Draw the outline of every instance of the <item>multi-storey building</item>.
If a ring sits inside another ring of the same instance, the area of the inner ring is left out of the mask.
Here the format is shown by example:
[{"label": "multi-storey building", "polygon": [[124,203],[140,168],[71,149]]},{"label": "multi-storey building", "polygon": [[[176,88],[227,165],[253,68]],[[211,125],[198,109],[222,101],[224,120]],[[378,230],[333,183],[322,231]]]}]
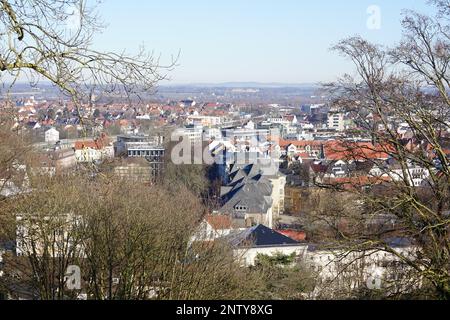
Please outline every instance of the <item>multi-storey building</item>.
[{"label": "multi-storey building", "polygon": [[329,112],[328,115],[327,125],[328,129],[332,129],[338,131],[344,131],[345,129],[344,113],[334,112]]}]

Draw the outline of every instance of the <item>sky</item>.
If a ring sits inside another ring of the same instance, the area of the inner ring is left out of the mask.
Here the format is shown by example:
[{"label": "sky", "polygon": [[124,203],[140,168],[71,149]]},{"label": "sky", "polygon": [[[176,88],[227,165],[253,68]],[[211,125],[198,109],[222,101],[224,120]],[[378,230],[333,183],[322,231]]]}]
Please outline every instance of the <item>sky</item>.
[{"label": "sky", "polygon": [[[100,49],[121,51],[125,49],[131,53],[136,52],[141,45],[161,56],[161,62],[167,63],[180,52],[177,66],[169,75],[172,84],[243,82],[253,82],[308,83],[333,80],[345,72],[351,72],[351,64],[331,50],[331,46],[347,36],[360,35],[371,41],[390,46],[394,45],[401,37],[401,14],[403,9],[413,9],[423,13],[431,13],[433,9],[422,0],[246,0],[103,0],[98,10],[107,27],[95,40],[95,46]],[[374,6],[379,9],[379,20],[376,11],[367,11]]]}]

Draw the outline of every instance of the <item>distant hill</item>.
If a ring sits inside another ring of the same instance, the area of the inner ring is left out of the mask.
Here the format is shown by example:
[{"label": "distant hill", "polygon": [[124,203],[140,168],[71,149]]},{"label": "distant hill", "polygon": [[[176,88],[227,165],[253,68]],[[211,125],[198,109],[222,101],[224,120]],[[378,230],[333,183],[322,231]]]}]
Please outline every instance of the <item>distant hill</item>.
[{"label": "distant hill", "polygon": [[170,84],[172,83],[165,84],[161,84],[160,87],[194,87],[215,88],[312,88],[319,87],[319,84],[315,83],[303,83],[299,84],[287,83],[273,83],[251,82],[226,82],[224,83],[202,83],[180,84]]},{"label": "distant hill", "polygon": [[[317,83],[279,83],[275,82],[271,83],[257,82],[235,82],[213,83],[177,83],[163,82],[159,84],[159,87],[193,87],[216,88],[316,88],[321,85]],[[14,89],[28,89],[32,88],[28,82],[19,82],[14,85]],[[55,87],[55,85],[47,81],[40,81],[35,87],[42,88],[50,88]],[[4,85],[6,88],[9,84],[5,83]]]}]

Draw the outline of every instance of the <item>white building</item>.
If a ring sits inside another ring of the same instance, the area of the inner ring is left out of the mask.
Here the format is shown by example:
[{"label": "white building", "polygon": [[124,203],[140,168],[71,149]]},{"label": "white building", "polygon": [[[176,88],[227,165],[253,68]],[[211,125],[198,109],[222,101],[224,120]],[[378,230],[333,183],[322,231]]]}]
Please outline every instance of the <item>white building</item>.
[{"label": "white building", "polygon": [[246,248],[240,248],[235,250],[234,254],[236,258],[242,265],[247,266],[254,266],[256,263],[259,255],[271,256],[275,256],[279,254],[287,256],[294,254],[297,256],[302,256],[307,249],[307,245],[303,244],[292,244],[290,245],[273,245],[256,247]]},{"label": "white building", "polygon": [[417,248],[405,239],[389,239],[387,244],[394,253],[390,253],[382,250],[376,249],[361,251],[350,251],[339,249],[322,249],[311,244],[298,242],[262,225],[259,225],[249,229],[234,231],[228,236],[224,238],[233,248],[235,259],[243,266],[253,266],[257,263],[259,256],[267,256],[272,257],[278,255],[293,256],[293,264],[297,263],[311,271],[316,283],[313,291],[307,294],[307,298],[312,299],[328,298],[342,294],[350,294],[356,290],[363,288],[371,290],[383,289],[387,292],[405,292],[409,290],[421,288],[422,282],[413,269],[402,262],[400,255],[412,260],[416,259]]},{"label": "white building", "polygon": [[254,122],[250,120],[244,127],[244,129],[255,130],[256,126]]},{"label": "white building", "polygon": [[276,117],[274,118],[269,118],[268,121],[269,122],[273,124],[288,125],[290,125],[290,122],[282,117]]},{"label": "white building", "polygon": [[331,112],[328,114],[328,118],[327,125],[328,129],[332,129],[338,131],[344,131],[345,129],[344,114],[337,112]]},{"label": "white building", "polygon": [[0,176],[0,196],[7,197],[11,197],[27,193],[31,191],[30,184],[30,180],[27,171],[27,166],[17,163],[13,163],[11,170],[16,173],[17,177],[12,177],[8,177],[8,173],[6,176]]},{"label": "white building", "polygon": [[96,140],[94,141],[77,141],[75,144],[75,156],[78,163],[90,163],[107,159],[110,159],[114,157],[114,146],[111,144],[107,144],[101,140]]},{"label": "white building", "polygon": [[203,138],[204,136],[205,141],[215,140],[219,140],[222,139],[222,133],[220,129],[218,128],[205,128]]},{"label": "white building", "polygon": [[192,128],[180,128],[176,130],[173,134],[174,141],[177,141],[177,138],[183,138],[187,139],[190,143],[194,144],[195,143],[199,143],[203,142],[203,127],[199,126],[196,126]]},{"label": "white building", "polygon": [[272,192],[271,196],[273,201],[272,205],[273,217],[275,221],[284,213],[285,203],[285,195],[286,179],[286,175],[279,174],[279,175],[267,177],[272,184]]},{"label": "white building", "polygon": [[45,142],[50,144],[51,143],[55,143],[59,141],[60,139],[60,135],[59,131],[54,128],[51,128],[45,132]]},{"label": "white building", "polygon": [[[383,166],[374,166],[371,170],[369,174],[372,176],[380,178],[388,178],[394,181],[404,181],[404,171],[399,165],[395,165],[382,167]],[[427,169],[415,164],[408,163],[407,174],[407,179],[412,186],[418,187],[422,186],[425,181],[430,177],[430,173]]]},{"label": "white building", "polygon": [[235,259],[243,266],[255,266],[260,255],[267,256],[285,255],[289,256],[293,255],[298,257],[305,256],[308,248],[307,244],[300,243],[264,225],[258,225],[251,228],[234,231],[226,238],[227,242],[232,246]]},{"label": "white building", "polygon": [[[81,217],[69,212],[68,214],[58,214],[43,216],[28,214],[23,214],[17,215],[16,220],[17,225],[16,232],[16,252],[17,256],[41,256],[48,252],[51,256],[55,258],[72,254],[80,257],[84,256],[84,251],[80,242],[74,238],[74,232],[81,221]],[[45,237],[52,238],[49,241],[45,241]],[[78,244],[73,244],[76,240]]]},{"label": "white building", "polygon": [[300,256],[300,260],[314,272],[317,279],[317,283],[315,289],[310,298],[319,298],[324,296],[329,297],[344,290],[348,292],[362,288],[372,289],[370,290],[382,289],[389,291],[410,290],[415,287],[420,286],[420,279],[416,279],[410,275],[412,270],[400,261],[399,255],[414,260],[417,247],[402,239],[393,239],[389,245],[396,254],[390,253],[376,249],[364,251],[356,251],[350,252],[343,250],[328,250],[318,249],[312,245],[308,245],[308,249],[303,256]]},{"label": "white building", "polygon": [[210,116],[192,115],[187,118],[187,124],[208,127],[217,126],[221,124],[222,122],[222,118],[220,117]]},{"label": "white building", "polygon": [[285,138],[289,136],[294,136],[298,134],[298,127],[290,125],[283,125],[282,128],[282,134],[283,138]]},{"label": "white building", "polygon": [[234,229],[232,226],[232,220],[230,216],[226,215],[221,215],[217,214],[215,215],[207,215],[200,224],[197,230],[191,240],[191,242],[202,241],[212,241],[229,235]]}]

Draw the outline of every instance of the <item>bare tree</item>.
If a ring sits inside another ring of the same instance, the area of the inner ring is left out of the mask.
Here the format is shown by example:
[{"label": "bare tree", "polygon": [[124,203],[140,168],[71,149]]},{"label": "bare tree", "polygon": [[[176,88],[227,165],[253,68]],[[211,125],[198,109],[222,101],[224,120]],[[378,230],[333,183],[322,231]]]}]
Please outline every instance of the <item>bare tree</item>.
[{"label": "bare tree", "polygon": [[24,187],[24,179],[26,176],[26,169],[25,165],[30,153],[29,142],[26,136],[19,132],[13,131],[14,121],[5,117],[0,122],[0,140],[2,141],[0,144],[0,195],[3,197],[16,193]]},{"label": "bare tree", "polygon": [[[0,212],[0,231],[11,239],[16,239],[17,245],[15,254],[6,255],[3,282],[10,296],[18,298],[51,299],[77,299],[82,293],[89,299],[124,299],[128,300],[163,299],[239,299],[262,296],[261,284],[257,282],[258,274],[238,265],[229,246],[225,244],[205,242],[191,243],[192,238],[204,211],[200,202],[184,187],[168,190],[158,186],[145,188],[123,180],[112,181],[109,177],[100,176],[94,179],[79,175],[45,179],[39,176],[31,184],[38,183],[39,188],[31,193],[8,200],[8,208]],[[67,290],[67,266],[77,265],[81,271],[81,289]],[[245,279],[255,279],[254,285],[247,286]]]},{"label": "bare tree", "polygon": [[[58,299],[77,298],[79,293],[85,293],[89,299],[202,299],[251,297],[245,281],[248,271],[236,265],[230,249],[225,246],[205,244],[190,246],[190,239],[205,210],[189,190],[182,186],[142,188],[129,182],[113,179],[96,171],[86,176],[81,173],[48,179],[30,175],[30,192],[6,198],[0,212],[0,231],[6,238],[19,243],[16,251],[6,257],[3,281],[12,297],[24,296],[40,299]],[[95,6],[84,0],[0,0],[0,70],[3,82],[11,82],[10,88],[19,80],[25,77],[33,84],[41,80],[48,80],[70,97],[82,121],[81,105],[93,103],[94,96],[131,97],[151,92],[157,82],[165,78],[164,72],[173,68],[176,59],[163,66],[157,57],[143,49],[134,57],[125,53],[101,52],[92,47],[93,36],[103,28],[96,13]],[[82,271],[83,290],[71,291],[66,288],[66,267],[71,264],[79,265]],[[2,139],[0,144],[8,150],[2,163],[2,170],[18,159],[19,149],[15,150]],[[198,183],[202,189],[203,178]]]},{"label": "bare tree", "polygon": [[[352,61],[356,68],[356,76],[347,75],[327,87],[334,96],[334,107],[349,113],[357,124],[372,139],[372,143],[361,144],[342,142],[339,149],[348,155],[348,161],[370,163],[373,167],[368,177],[355,184],[357,172],[344,184],[332,184],[327,186],[339,191],[351,191],[359,197],[359,202],[365,206],[364,214],[367,219],[375,218],[381,214],[395,217],[396,225],[391,235],[411,239],[418,249],[413,258],[402,254],[390,247],[384,235],[372,233],[358,234],[359,248],[380,248],[399,257],[402,262],[413,269],[419,276],[433,284],[439,297],[450,298],[449,199],[449,185],[450,171],[448,150],[450,99],[448,93],[450,77],[449,69],[450,57],[449,27],[448,22],[450,8],[448,1],[432,1],[440,9],[437,17],[431,17],[407,11],[402,22],[404,33],[403,39],[397,47],[390,49],[372,44],[359,37],[351,37],[340,42],[333,48]],[[407,127],[407,135],[401,133],[401,127]],[[386,154],[387,161],[375,155]],[[390,219],[380,224],[388,225]],[[356,240],[350,236],[345,240]]]},{"label": "bare tree", "polygon": [[104,28],[97,13],[97,1],[74,0],[3,0],[0,3],[0,74],[5,82],[11,82],[10,88],[19,80],[27,79],[33,84],[41,80],[49,81],[71,98],[78,109],[82,103],[90,104],[103,94],[115,97],[138,97],[142,94],[151,93],[158,81],[166,77],[165,72],[170,70],[176,63],[174,58],[166,66],[162,65],[158,56],[141,48],[134,56],[126,53],[106,52],[96,50],[93,45],[94,36]]},{"label": "bare tree", "polygon": [[7,207],[1,211],[0,233],[15,243],[14,250],[7,255],[3,279],[11,296],[17,298],[28,298],[49,300],[58,299],[77,298],[76,292],[69,292],[66,287],[66,271],[69,265],[79,264],[80,259],[83,255],[80,245],[82,237],[77,227],[77,204],[80,194],[74,191],[78,188],[76,180],[65,181],[63,190],[62,184],[44,176],[38,176],[36,181],[31,181],[31,187],[38,183],[40,188],[30,193],[16,195],[7,199]]}]

